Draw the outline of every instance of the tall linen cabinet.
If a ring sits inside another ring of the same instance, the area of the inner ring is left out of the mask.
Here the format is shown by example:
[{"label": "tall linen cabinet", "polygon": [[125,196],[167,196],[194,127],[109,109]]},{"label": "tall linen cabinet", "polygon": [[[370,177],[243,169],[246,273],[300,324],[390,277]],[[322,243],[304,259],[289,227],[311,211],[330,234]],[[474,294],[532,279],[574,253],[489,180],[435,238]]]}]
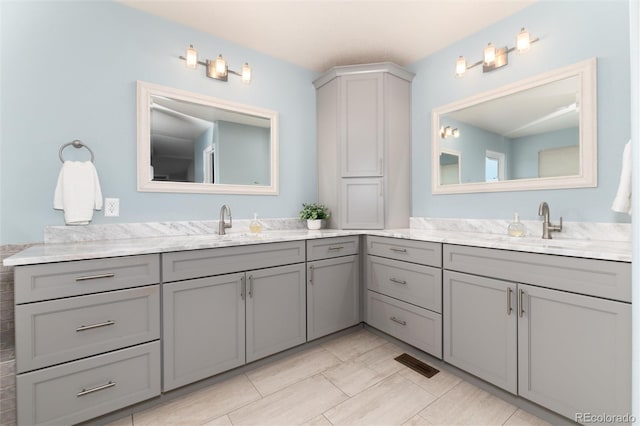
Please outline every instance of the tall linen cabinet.
[{"label": "tall linen cabinet", "polygon": [[372,64],[334,67],[313,82],[317,92],[318,194],[319,201],[329,207],[332,214],[328,224],[331,228],[346,229],[366,229],[405,228],[409,226],[410,207],[411,141],[411,84],[414,74],[392,63]]}]

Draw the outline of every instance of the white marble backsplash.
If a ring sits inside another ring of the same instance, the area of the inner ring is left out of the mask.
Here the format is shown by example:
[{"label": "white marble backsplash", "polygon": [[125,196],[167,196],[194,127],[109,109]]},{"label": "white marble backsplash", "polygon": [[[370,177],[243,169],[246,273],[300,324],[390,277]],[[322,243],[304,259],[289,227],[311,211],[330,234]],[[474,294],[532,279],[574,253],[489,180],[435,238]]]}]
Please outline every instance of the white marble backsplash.
[{"label": "white marble backsplash", "polygon": [[[444,218],[410,217],[410,229],[430,231],[465,232],[497,234],[507,235],[507,229],[512,220],[489,219],[458,219]],[[630,223],[603,223],[581,222],[563,222],[563,231],[552,233],[552,239],[568,239],[602,241],[632,241],[632,227]],[[526,236],[535,237],[542,235],[542,219],[538,220],[520,220],[526,227]],[[558,225],[557,217],[552,223]]]},{"label": "white marble backsplash", "polygon": [[[177,221],[134,223],[102,224],[81,226],[46,226],[44,233],[44,242],[48,244],[145,238],[181,236],[192,236],[218,234],[218,220],[208,220],[206,221]],[[410,217],[410,229],[428,231],[464,232],[507,235],[507,228],[512,220],[492,219],[466,219]],[[562,232],[553,232],[553,239],[560,240],[569,239],[574,240],[615,241],[632,242],[632,229],[629,223],[564,222]],[[297,218],[264,218],[258,220],[262,225],[264,231],[302,230],[307,228],[305,222]],[[542,220],[521,220],[526,228],[528,237],[542,237]],[[234,219],[232,228],[226,229],[226,234],[248,233],[251,219]],[[551,222],[557,225],[557,220]]]},{"label": "white marble backsplash", "polygon": [[[79,226],[46,226],[44,233],[44,240],[45,244],[60,243],[68,243],[92,241],[130,239],[179,236],[209,235],[218,233],[218,220],[209,220],[207,221],[178,221],[134,223],[102,224]],[[276,218],[272,219],[258,219],[265,231],[272,230],[293,230],[306,229],[306,222],[296,218]],[[232,226],[224,231],[229,234],[249,232],[249,225],[252,219],[233,219]]]}]

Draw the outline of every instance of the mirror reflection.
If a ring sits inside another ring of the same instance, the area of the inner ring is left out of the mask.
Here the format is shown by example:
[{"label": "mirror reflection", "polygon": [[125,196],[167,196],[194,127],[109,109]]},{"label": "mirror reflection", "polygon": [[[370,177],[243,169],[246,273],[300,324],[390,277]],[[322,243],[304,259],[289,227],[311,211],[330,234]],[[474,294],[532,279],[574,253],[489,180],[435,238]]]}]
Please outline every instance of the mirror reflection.
[{"label": "mirror reflection", "polygon": [[193,182],[215,184],[270,185],[270,119],[233,112],[210,106],[158,96],[151,96],[151,116],[150,120],[151,162],[153,181]]},{"label": "mirror reflection", "polygon": [[[447,113],[440,116],[441,130],[439,144],[441,152],[450,148],[464,154],[465,163],[460,172],[460,183],[485,182],[577,175],[579,171],[579,128],[578,77],[572,77]],[[440,182],[447,185],[452,182]]]},{"label": "mirror reflection", "polygon": [[597,185],[596,82],[596,60],[592,59],[537,76],[434,109],[432,117],[432,193],[486,192],[557,188],[593,187]]},{"label": "mirror reflection", "polygon": [[278,194],[278,116],[276,112],[252,106],[239,104],[201,94],[139,81],[137,85],[138,97],[138,190],[154,192],[251,194]]}]

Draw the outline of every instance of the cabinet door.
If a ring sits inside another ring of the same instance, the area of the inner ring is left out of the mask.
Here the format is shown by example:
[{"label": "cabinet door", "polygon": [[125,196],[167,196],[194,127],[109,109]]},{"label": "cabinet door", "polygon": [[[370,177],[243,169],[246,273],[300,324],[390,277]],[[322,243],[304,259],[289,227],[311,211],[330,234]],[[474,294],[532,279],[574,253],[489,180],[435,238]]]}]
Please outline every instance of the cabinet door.
[{"label": "cabinet door", "polygon": [[454,365],[515,394],[517,390],[517,318],[515,306],[516,285],[512,283],[444,270],[443,303],[444,326],[443,330],[444,360]]},{"label": "cabinet door", "polygon": [[250,362],[306,342],[305,264],[299,264],[286,266],[250,271],[246,273],[247,284],[246,313],[246,360]]},{"label": "cabinet door", "polygon": [[344,229],[384,229],[384,211],[383,178],[345,178],[341,180],[341,200],[342,204],[341,215],[341,227]]},{"label": "cabinet door", "polygon": [[307,340],[315,339],[354,325],[359,324],[359,297],[360,293],[358,273],[359,268],[358,255],[337,258],[312,262],[308,263],[307,288]]},{"label": "cabinet door", "polygon": [[175,282],[163,285],[163,307],[164,311],[163,350],[164,391],[170,390],[244,364],[245,360],[245,321],[244,272],[214,277]]},{"label": "cabinet door", "polygon": [[340,80],[340,87],[341,153],[341,171],[343,177],[374,176],[383,176],[383,112],[383,73],[372,73],[363,75],[343,76]]},{"label": "cabinet door", "polygon": [[519,395],[575,420],[578,413],[593,413],[615,415],[623,415],[630,412],[631,406],[631,308],[630,304],[525,285],[519,285],[519,297],[522,306],[518,323],[519,342]]}]

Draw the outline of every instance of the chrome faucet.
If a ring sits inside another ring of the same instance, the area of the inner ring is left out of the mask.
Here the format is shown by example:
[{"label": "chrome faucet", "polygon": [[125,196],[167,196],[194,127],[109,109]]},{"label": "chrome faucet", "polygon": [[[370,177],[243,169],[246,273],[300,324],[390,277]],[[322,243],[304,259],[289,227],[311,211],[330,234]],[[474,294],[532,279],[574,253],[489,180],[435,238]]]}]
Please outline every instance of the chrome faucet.
[{"label": "chrome faucet", "polygon": [[[231,210],[229,206],[225,204],[221,208],[220,212],[219,223],[218,234],[221,235],[225,235],[225,229],[233,227],[232,226],[232,221]],[[226,224],[224,218],[225,216],[225,211],[227,215],[229,220],[228,224],[227,222]]]},{"label": "chrome faucet", "polygon": [[549,207],[547,203],[543,201],[540,205],[538,212],[539,216],[544,216],[543,227],[543,232],[542,239],[552,239],[551,232],[558,232],[562,231],[562,217],[560,217],[560,225],[552,225],[550,222],[550,217]]}]

